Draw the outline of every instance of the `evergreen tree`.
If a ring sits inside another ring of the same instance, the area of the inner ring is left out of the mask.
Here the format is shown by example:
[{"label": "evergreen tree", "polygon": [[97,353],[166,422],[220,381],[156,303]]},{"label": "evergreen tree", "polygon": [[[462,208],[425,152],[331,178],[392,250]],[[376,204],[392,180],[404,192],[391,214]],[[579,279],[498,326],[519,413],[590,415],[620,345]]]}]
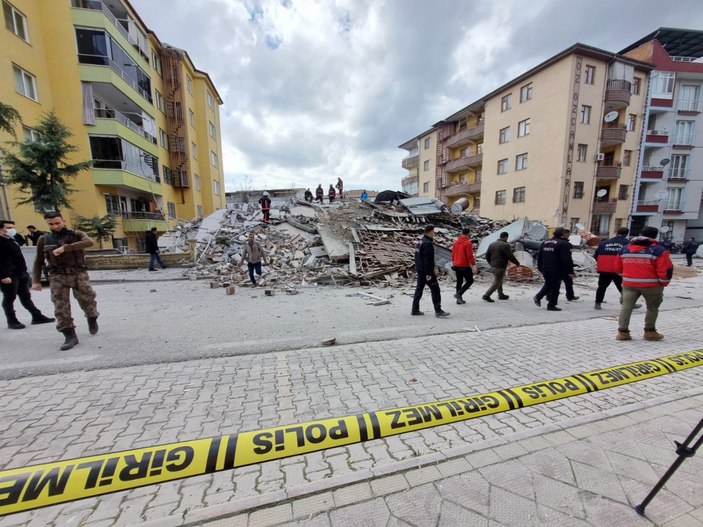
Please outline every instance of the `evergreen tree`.
[{"label": "evergreen tree", "polygon": [[14,124],[20,121],[20,114],[16,109],[9,105],[0,102],[0,130],[6,132],[16,138]]},{"label": "evergreen tree", "polygon": [[116,230],[117,222],[114,216],[110,214],[108,214],[103,217],[96,216],[88,218],[80,216],[79,215],[75,223],[75,228],[85,232],[90,236],[98,240],[101,250],[103,247],[103,241],[109,241]]},{"label": "evergreen tree", "polygon": [[62,207],[70,208],[69,194],[73,191],[70,186],[70,181],[82,171],[90,167],[90,161],[71,164],[66,163],[66,155],[78,151],[77,147],[69,143],[68,139],[73,135],[68,128],[52,111],[42,116],[36,130],[40,135],[40,139],[34,142],[14,143],[20,153],[16,155],[3,147],[4,161],[8,183],[17,185],[20,191],[30,195],[18,201],[19,204],[33,204],[37,210],[58,210]]}]

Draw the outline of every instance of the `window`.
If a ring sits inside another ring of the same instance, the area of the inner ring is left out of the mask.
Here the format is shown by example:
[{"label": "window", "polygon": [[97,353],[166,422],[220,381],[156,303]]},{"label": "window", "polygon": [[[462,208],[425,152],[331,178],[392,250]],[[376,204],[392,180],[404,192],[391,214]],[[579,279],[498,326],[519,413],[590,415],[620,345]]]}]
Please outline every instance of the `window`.
[{"label": "window", "polygon": [[700,107],[700,85],[683,84],[679,87],[677,105],[677,111],[698,112]]},{"label": "window", "polygon": [[208,122],[209,135],[213,138],[216,138],[216,130],[215,126],[212,122]]},{"label": "window", "polygon": [[582,105],[581,114],[581,118],[580,122],[583,124],[589,124],[590,122],[591,110],[591,106],[587,105]]},{"label": "window", "polygon": [[169,148],[168,135],[164,130],[159,128],[159,142],[160,146],[166,149],[168,149]]},{"label": "window", "polygon": [[522,187],[518,187],[513,189],[513,203],[521,203],[525,202],[525,188],[523,185]]},{"label": "window", "polygon": [[633,82],[631,86],[631,94],[634,95],[638,95],[640,94],[641,84],[641,78],[637,77],[634,77]]},{"label": "window", "polygon": [[194,176],[194,187],[196,191],[200,191],[201,189],[201,185],[200,176],[196,174]]},{"label": "window", "polygon": [[506,143],[509,141],[510,137],[510,127],[506,127],[499,130],[499,143],[501,144]]},{"label": "window", "polygon": [[17,36],[25,41],[29,41],[27,26],[27,21],[26,17],[7,1],[3,1],[3,9],[6,28]]},{"label": "window", "polygon": [[629,187],[630,186],[621,184],[620,186],[619,184],[618,195],[618,200],[627,200],[628,198],[629,191]]},{"label": "window", "polygon": [[512,108],[512,93],[510,93],[501,98],[501,111],[503,112],[508,110]]},{"label": "window", "polygon": [[574,182],[574,189],[573,198],[576,199],[582,199],[584,195],[584,182],[579,181],[575,181],[577,182]]},{"label": "window", "polygon": [[189,108],[189,122],[192,127],[195,127],[195,115],[193,111]]},{"label": "window", "polygon": [[429,170],[429,160],[425,160],[423,163],[423,170],[424,172],[428,172]]},{"label": "window", "polygon": [[212,109],[214,109],[214,99],[212,95],[208,90],[207,93],[207,105]]},{"label": "window", "polygon": [[497,166],[497,173],[498,175],[507,174],[508,170],[508,159],[506,158],[498,161]]},{"label": "window", "polygon": [[695,135],[695,121],[676,121],[676,126],[674,142],[675,145],[692,145],[694,141]]},{"label": "window", "polygon": [[109,194],[106,194],[105,197],[106,209],[108,214],[115,215],[120,215],[120,200],[118,196]]},{"label": "window", "polygon": [[665,203],[664,210],[674,210],[678,211],[682,210],[684,188],[670,188],[666,190],[668,194]]},{"label": "window", "polygon": [[192,79],[187,73],[186,75],[186,86],[188,93],[192,94]]},{"label": "window", "polygon": [[530,134],[530,118],[528,118],[518,123],[518,137],[522,137]]},{"label": "window", "polygon": [[631,166],[632,156],[633,151],[631,150],[624,150],[623,161],[623,166],[627,166],[625,167]]},{"label": "window", "polygon": [[166,185],[171,183],[171,171],[169,167],[163,164],[162,169],[163,181]]},{"label": "window", "polygon": [[629,114],[628,117],[627,126],[627,130],[630,131],[634,131],[636,127],[636,123],[637,117],[635,114]]},{"label": "window", "polygon": [[162,74],[161,61],[160,63],[159,57],[156,51],[152,49],[151,54],[151,61],[153,69],[160,75]]},{"label": "window", "polygon": [[163,98],[162,94],[157,90],[155,90],[155,104],[158,109],[163,112],[164,111]]},{"label": "window", "polygon": [[528,153],[524,153],[516,156],[515,166],[515,170],[523,170],[527,168]]},{"label": "window", "polygon": [[423,193],[429,193],[429,182],[424,182],[423,185]]},{"label": "window", "polygon": [[584,144],[578,144],[577,149],[577,161],[580,162],[586,162],[587,160],[587,155],[588,145]]},{"label": "window", "polygon": [[531,100],[533,91],[532,83],[528,83],[530,84],[525,85],[520,88],[520,103],[526,102],[527,100]]},{"label": "window", "polygon": [[669,171],[669,180],[679,180],[688,178],[689,168],[689,154],[677,154],[671,156],[671,165]]},{"label": "window", "polygon": [[213,180],[213,191],[215,195],[220,195],[220,182],[217,180]]},{"label": "window", "polygon": [[38,101],[36,89],[36,82],[34,76],[21,68],[19,66],[13,65],[13,69],[16,91],[21,94],[35,101]]},{"label": "window", "polygon": [[584,80],[585,84],[588,84],[593,85],[595,81],[595,73],[596,69],[595,66],[587,65],[586,64],[585,71]]},{"label": "window", "polygon": [[506,201],[506,190],[500,190],[495,192],[495,204],[498,205],[504,205]]},{"label": "window", "polygon": [[210,161],[212,166],[214,167],[218,167],[218,157],[216,153],[212,151],[210,153]]},{"label": "window", "polygon": [[575,232],[579,229],[575,226],[580,223],[580,218],[578,217],[573,217],[571,218],[570,219],[570,230],[573,232]]},{"label": "window", "polygon": [[428,137],[424,139],[424,149],[429,149],[431,144],[431,139],[432,138]]},{"label": "window", "polygon": [[38,141],[42,138],[38,131],[29,127],[23,126],[23,135],[26,143],[30,143]]},{"label": "window", "polygon": [[167,202],[167,209],[169,218],[176,218],[176,210],[175,203],[171,202]]},{"label": "window", "polygon": [[197,205],[197,216],[199,217],[203,217],[203,209],[202,205]]},{"label": "window", "polygon": [[651,79],[651,83],[652,97],[657,98],[672,98],[675,78],[675,74],[672,72],[653,72]]},{"label": "window", "polygon": [[197,146],[193,141],[191,144],[191,154],[194,159],[197,159],[198,157]]}]

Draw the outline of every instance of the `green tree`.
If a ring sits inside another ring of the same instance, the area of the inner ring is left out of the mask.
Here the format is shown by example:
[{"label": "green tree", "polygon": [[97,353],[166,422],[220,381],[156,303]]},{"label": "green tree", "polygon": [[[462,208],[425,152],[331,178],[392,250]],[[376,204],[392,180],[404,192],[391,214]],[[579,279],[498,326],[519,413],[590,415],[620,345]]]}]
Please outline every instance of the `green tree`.
[{"label": "green tree", "polygon": [[111,239],[116,229],[117,221],[113,215],[107,214],[101,218],[98,216],[88,218],[80,216],[78,216],[75,224],[76,229],[86,232],[90,236],[98,240],[101,250],[103,247],[103,241],[107,241]]},{"label": "green tree", "polygon": [[17,185],[20,191],[30,195],[18,201],[19,204],[33,204],[37,210],[58,210],[62,207],[71,208],[68,195],[73,192],[69,182],[82,171],[91,167],[90,161],[68,164],[65,158],[71,153],[78,151],[77,147],[69,143],[68,139],[73,135],[67,126],[52,112],[43,115],[36,130],[40,135],[40,140],[32,142],[14,143],[19,151],[18,155],[4,148],[2,150],[5,156],[4,162],[8,183]]},{"label": "green tree", "polygon": [[14,125],[20,121],[20,114],[14,107],[0,102],[0,130],[4,131],[13,136],[13,138],[16,137]]}]

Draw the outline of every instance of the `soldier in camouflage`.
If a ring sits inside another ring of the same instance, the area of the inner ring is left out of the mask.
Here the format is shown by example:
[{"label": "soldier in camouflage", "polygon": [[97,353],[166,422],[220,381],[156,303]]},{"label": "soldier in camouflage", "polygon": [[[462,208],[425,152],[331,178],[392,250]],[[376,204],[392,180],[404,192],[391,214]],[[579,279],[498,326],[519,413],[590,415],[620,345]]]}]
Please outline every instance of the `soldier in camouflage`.
[{"label": "soldier in camouflage", "polygon": [[98,333],[96,293],[91,286],[85,261],[85,249],[95,244],[84,232],[68,230],[61,214],[57,212],[49,212],[44,216],[51,231],[42,236],[37,243],[37,255],[33,266],[32,289],[41,291],[41,274],[43,265],[46,261],[50,284],[51,298],[55,308],[55,316],[57,320],[57,330],[64,334],[65,340],[60,349],[67,350],[79,343],[71,314],[70,295],[71,290],[87,318],[90,335]]}]

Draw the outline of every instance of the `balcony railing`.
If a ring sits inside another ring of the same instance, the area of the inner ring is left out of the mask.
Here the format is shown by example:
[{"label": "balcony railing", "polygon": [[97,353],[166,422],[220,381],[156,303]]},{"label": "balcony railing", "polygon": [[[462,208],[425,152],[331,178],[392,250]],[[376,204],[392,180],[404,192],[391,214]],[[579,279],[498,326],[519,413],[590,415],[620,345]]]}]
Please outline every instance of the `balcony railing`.
[{"label": "balcony railing", "polygon": [[118,120],[117,121],[145,138],[154,144],[157,144],[157,140],[155,136],[153,136],[147,132],[140,126],[129,119],[123,114],[113,109],[104,109],[96,108],[94,111],[97,118]]},{"label": "balcony railing", "polygon": [[92,159],[92,167],[98,169],[105,169],[122,170],[141,178],[154,182],[160,183],[160,176],[143,172],[139,167],[121,160],[109,159]]},{"label": "balcony railing", "polygon": [[614,122],[609,123],[604,123],[601,132],[601,142],[603,146],[607,146],[617,144],[621,144],[625,142],[627,130],[625,125]]},{"label": "balcony railing", "polygon": [[593,214],[611,214],[615,212],[617,205],[617,201],[614,197],[613,199],[606,201],[594,201],[593,206]]},{"label": "balcony railing", "polygon": [[659,200],[641,200],[637,202],[635,211],[638,213],[657,213],[659,209],[659,204],[660,204]]},{"label": "balcony railing", "polygon": [[645,141],[648,143],[659,143],[664,144],[668,143],[669,134],[669,130],[647,130]]},{"label": "balcony railing", "polygon": [[150,103],[153,103],[151,93],[139,86],[138,82],[125,72],[117,63],[107,56],[87,54],[78,54],[80,64],[86,64],[104,66],[108,66],[145,99]]},{"label": "balcony railing", "polygon": [[481,123],[478,125],[470,128],[464,129],[449,137],[446,142],[446,146],[449,148],[456,148],[468,144],[473,140],[483,136],[485,124]]},{"label": "balcony railing", "polygon": [[615,180],[619,179],[621,171],[621,166],[600,166],[597,168],[596,177],[597,179],[608,180]]},{"label": "balcony railing", "polygon": [[668,180],[676,182],[677,181],[684,181],[688,180],[689,176],[690,168],[673,168],[673,167],[669,169]]},{"label": "balcony railing", "polygon": [[165,221],[165,218],[163,214],[158,212],[123,212],[119,215],[124,219],[137,219],[158,220]]},{"label": "balcony railing", "polygon": [[449,197],[464,194],[470,194],[480,192],[481,186],[481,181],[475,181],[477,182],[465,183],[451,184],[444,189],[444,195]]},{"label": "balcony railing", "polygon": [[415,152],[417,153],[412,153],[406,157],[402,160],[402,167],[406,169],[409,169],[419,165],[419,153]]},{"label": "balcony railing", "polygon": [[641,172],[641,179],[654,179],[659,180],[663,179],[664,168],[661,166],[644,166]]},{"label": "balcony railing", "polygon": [[605,102],[611,104],[611,107],[622,108],[629,105],[631,98],[631,82],[624,80],[617,79],[615,80],[609,80],[606,85]]},{"label": "balcony railing", "polygon": [[700,99],[679,99],[677,102],[677,112],[693,112],[695,113],[700,112]]},{"label": "balcony railing", "polygon": [[463,156],[457,159],[448,162],[446,166],[446,172],[454,172],[469,168],[475,166],[480,165],[482,162],[483,153],[467,156]]}]

